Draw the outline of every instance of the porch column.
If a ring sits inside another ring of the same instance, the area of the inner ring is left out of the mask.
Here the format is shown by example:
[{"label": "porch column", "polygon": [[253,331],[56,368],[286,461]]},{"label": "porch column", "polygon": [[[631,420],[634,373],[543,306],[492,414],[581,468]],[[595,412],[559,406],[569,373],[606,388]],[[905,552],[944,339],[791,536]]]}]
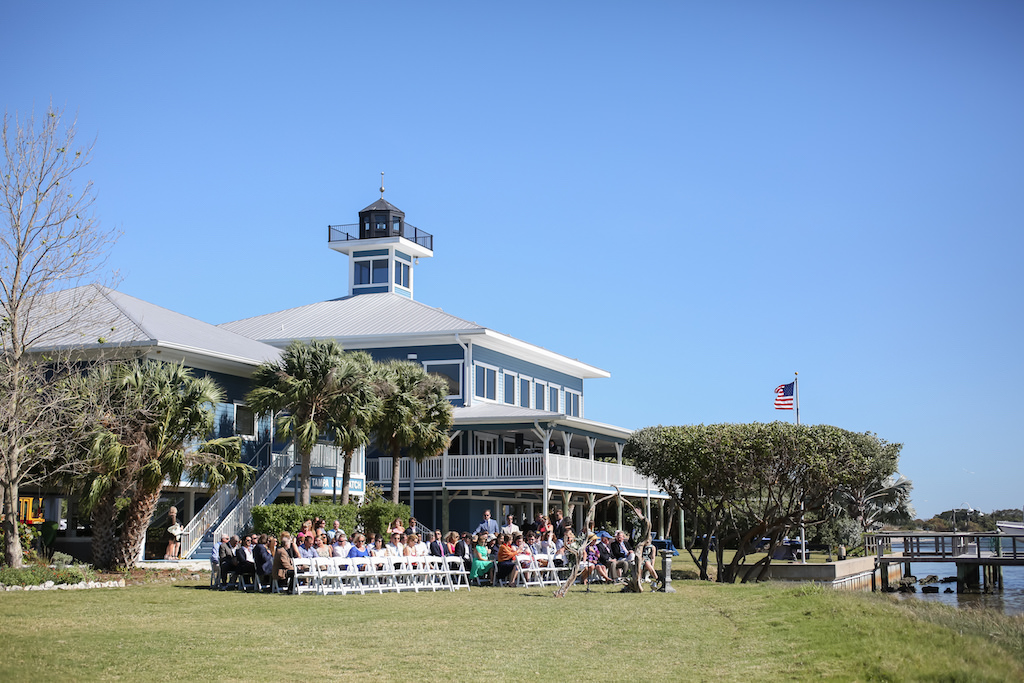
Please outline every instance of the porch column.
[{"label": "porch column", "polygon": [[[584,518],[584,524],[586,524],[586,520],[590,517],[591,512],[594,508],[595,494],[593,493],[586,493],[587,501],[586,514]],[[585,525],[581,532],[585,536],[589,530]],[[596,514],[595,516],[594,522],[595,524],[595,530],[596,528]]]},{"label": "porch column", "polygon": [[186,519],[191,521],[195,514],[195,490],[191,490],[186,493],[185,508]]},{"label": "porch column", "polygon": [[617,457],[617,461],[618,465],[622,466],[622,457],[624,445],[623,443],[615,442],[614,446],[615,445]]},{"label": "porch column", "polygon": [[571,433],[562,430],[561,435],[563,443],[563,454],[569,457],[570,451],[571,437]]},{"label": "porch column", "polygon": [[623,529],[623,502],[620,496],[616,498],[617,506],[617,519],[616,530]]},{"label": "porch column", "polygon": [[680,548],[685,548],[686,546],[685,514],[685,512],[681,506],[679,512],[680,534]]},{"label": "porch column", "polygon": [[415,493],[415,461],[411,458],[409,458],[409,496],[410,516],[415,517],[414,503]]},{"label": "porch column", "polygon": [[659,499],[658,503],[659,511],[658,534],[659,538],[665,538],[665,524],[664,513],[665,503],[664,499]]},{"label": "porch column", "polygon": [[548,516],[548,502],[550,482],[549,442],[549,438],[552,432],[549,429],[546,433],[543,443],[542,463],[543,467],[543,481],[542,494],[543,498],[542,509],[542,515]]},{"label": "porch column", "polygon": [[442,509],[441,514],[442,522],[441,527],[444,534],[447,534],[450,529],[449,512],[449,492],[447,486],[442,487]]}]

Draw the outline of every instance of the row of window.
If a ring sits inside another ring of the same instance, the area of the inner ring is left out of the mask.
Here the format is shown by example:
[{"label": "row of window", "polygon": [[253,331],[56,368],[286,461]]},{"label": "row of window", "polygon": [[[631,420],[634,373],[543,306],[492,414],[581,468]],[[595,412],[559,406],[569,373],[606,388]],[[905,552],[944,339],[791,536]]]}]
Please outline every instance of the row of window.
[{"label": "row of window", "polygon": [[[354,265],[354,285],[386,284],[388,280],[388,259],[375,259],[355,260]],[[394,283],[399,286],[410,289],[411,275],[411,267],[407,264],[395,260]]]},{"label": "row of window", "polygon": [[[551,383],[516,374],[485,365],[474,364],[474,396],[484,399],[503,402],[506,404],[553,412],[563,412],[568,415],[580,417],[580,393]],[[502,387],[500,400],[498,394],[498,385],[500,377]]]}]

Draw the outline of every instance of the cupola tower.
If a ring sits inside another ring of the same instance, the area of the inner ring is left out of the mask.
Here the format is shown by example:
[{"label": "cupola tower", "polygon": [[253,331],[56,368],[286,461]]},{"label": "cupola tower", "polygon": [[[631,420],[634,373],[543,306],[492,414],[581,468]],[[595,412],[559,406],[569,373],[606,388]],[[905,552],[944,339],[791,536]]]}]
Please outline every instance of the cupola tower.
[{"label": "cupola tower", "polygon": [[433,236],[407,223],[403,212],[383,198],[384,191],[382,174],[381,198],[358,213],[359,223],[329,226],[329,248],[349,256],[349,290],[352,295],[371,293],[393,292],[413,298],[414,267],[420,259],[433,256]]}]

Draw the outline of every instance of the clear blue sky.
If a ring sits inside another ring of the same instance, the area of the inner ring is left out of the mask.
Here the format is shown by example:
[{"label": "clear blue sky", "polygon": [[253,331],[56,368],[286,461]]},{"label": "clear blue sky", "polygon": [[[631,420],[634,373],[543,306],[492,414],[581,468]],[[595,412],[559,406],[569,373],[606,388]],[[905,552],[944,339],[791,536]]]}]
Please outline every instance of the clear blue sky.
[{"label": "clear blue sky", "polygon": [[608,370],[613,378],[587,383],[586,417],[625,426],[793,419],[772,407],[774,387],[801,373],[801,421],[869,431],[905,444],[901,470],[915,482],[914,504],[922,517],[966,503],[982,511],[1024,505],[1022,322],[1024,318],[1024,2],[923,2],[242,3],[6,2],[0,5],[0,94],[8,112],[43,111],[49,101],[77,113],[82,137],[97,140],[89,175],[98,189],[97,216],[124,233],[113,254],[124,292],[215,324],[346,294],[346,258],[326,248],[326,225],[355,222],[357,211],[376,199],[380,171],[386,171],[387,198],[435,238],[435,257],[417,267],[417,300]]}]

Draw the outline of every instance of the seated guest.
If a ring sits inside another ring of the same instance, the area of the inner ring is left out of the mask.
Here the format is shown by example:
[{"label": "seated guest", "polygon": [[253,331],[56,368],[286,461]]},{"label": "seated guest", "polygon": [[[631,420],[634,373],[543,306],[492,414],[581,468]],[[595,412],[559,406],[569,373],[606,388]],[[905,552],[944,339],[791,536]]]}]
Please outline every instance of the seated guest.
[{"label": "seated guest", "polygon": [[403,523],[401,519],[396,517],[392,523],[388,525],[387,532],[389,535],[393,535],[395,533],[400,534],[404,534],[405,528]]},{"label": "seated guest", "polygon": [[332,550],[330,545],[326,543],[326,534],[322,534],[314,538],[314,547],[319,557],[324,558],[328,558],[332,557]]},{"label": "seated guest", "polygon": [[270,539],[265,533],[259,536],[258,542],[253,549],[253,553],[256,565],[257,572],[262,585],[269,585],[273,566],[273,550],[270,545]]},{"label": "seated guest", "polygon": [[273,576],[277,579],[279,586],[284,585],[290,592],[294,576],[294,567],[288,548],[292,546],[292,540],[290,532],[284,531],[281,535],[281,544],[277,549],[273,557]]},{"label": "seated guest", "polygon": [[367,557],[371,554],[365,544],[365,539],[364,535],[360,533],[356,533],[353,537],[353,544],[349,551],[348,557]]},{"label": "seated guest", "polygon": [[548,529],[548,524],[546,518],[540,513],[535,514],[534,529],[539,535],[545,533]]},{"label": "seated guest", "polygon": [[611,544],[611,551],[614,562],[614,567],[613,578],[619,579],[629,574],[635,555],[626,538],[623,530],[616,530],[614,540]]},{"label": "seated guest", "polygon": [[454,554],[462,558],[466,570],[470,571],[472,566],[474,539],[471,539],[469,533],[463,532],[459,538],[455,546]]},{"label": "seated guest", "polygon": [[390,542],[385,547],[387,554],[392,557],[400,557],[404,555],[404,549],[405,545],[402,540],[402,534],[399,532],[392,532],[390,535]]},{"label": "seated guest", "polygon": [[429,546],[428,553],[432,556],[445,556],[451,553],[442,539],[440,531],[434,531],[434,538]]},{"label": "seated guest", "polygon": [[335,537],[335,551],[339,557],[347,557],[352,545],[348,540],[346,533],[342,529]]},{"label": "seated guest", "polygon": [[429,555],[429,549],[427,544],[419,534],[413,534],[416,538],[415,542],[416,554],[420,556],[425,556]]},{"label": "seated guest", "polygon": [[334,520],[332,529],[331,529],[326,532],[329,540],[333,542],[336,536],[341,530],[340,525],[340,520]]},{"label": "seated guest", "polygon": [[227,584],[227,577],[229,573],[234,573],[237,567],[238,559],[235,552],[238,547],[238,536],[231,536],[230,539],[223,539],[219,549],[220,569],[221,580],[220,585],[221,590],[224,590]]},{"label": "seated guest", "polygon": [[512,539],[507,535],[501,534],[498,539],[496,579],[499,581],[507,580],[509,585],[514,585],[518,576],[518,571],[515,560],[517,549],[513,546]]},{"label": "seated guest", "polygon": [[604,567],[606,571],[611,577],[611,581],[617,581],[617,571],[615,561],[612,555],[610,542],[612,537],[606,535],[599,538],[598,549],[600,558],[600,562]]},{"label": "seated guest", "polygon": [[456,555],[455,549],[460,535],[454,531],[450,531],[445,537],[444,541],[445,545],[445,555]]},{"label": "seated guest", "polygon": [[303,543],[299,550],[299,557],[306,558],[315,559],[319,557],[319,554],[314,546],[314,536],[311,534],[305,534],[302,539]]},{"label": "seated guest", "polygon": [[236,571],[239,575],[255,578],[257,568],[256,566],[252,543],[250,536],[245,536],[241,544],[236,550],[236,556],[237,560]]},{"label": "seated guest", "polygon": [[583,583],[589,588],[589,581],[592,574],[596,573],[602,580],[606,581],[610,580],[607,573],[606,567],[602,564],[599,547],[604,544],[600,543],[597,535],[591,532],[587,537],[587,543],[584,550],[584,555],[585,559],[581,560],[582,571],[579,576]]},{"label": "seated guest", "polygon": [[470,571],[470,580],[483,578],[487,578],[493,586],[494,580],[495,563],[488,558],[487,548],[485,542],[486,534],[479,534],[474,536],[472,542],[474,546],[472,552]]},{"label": "seated guest", "polygon": [[514,515],[508,514],[506,517],[506,524],[500,528],[501,532],[506,534],[513,535],[521,532],[520,527],[514,522]]}]

